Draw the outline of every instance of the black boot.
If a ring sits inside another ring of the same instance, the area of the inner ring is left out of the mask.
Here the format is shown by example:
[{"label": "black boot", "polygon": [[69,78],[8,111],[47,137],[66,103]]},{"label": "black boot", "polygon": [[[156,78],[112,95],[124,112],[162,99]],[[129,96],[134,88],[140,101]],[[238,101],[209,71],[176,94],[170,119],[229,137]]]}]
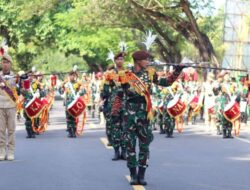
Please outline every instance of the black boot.
[{"label": "black boot", "polygon": [[111,159],[114,161],[116,161],[120,159],[120,156],[119,147],[114,148],[115,152],[114,153],[114,157]]},{"label": "black boot", "polygon": [[160,134],[165,134],[165,132],[163,128],[163,125],[160,125]]},{"label": "black boot", "polygon": [[127,160],[126,148],[122,148],[121,155],[120,159],[121,158],[123,160]]},{"label": "black boot", "polygon": [[30,129],[26,129],[27,133],[27,134],[26,138],[32,138],[32,131]]},{"label": "black boot", "polygon": [[175,129],[170,129],[170,133],[169,131],[170,135],[169,138],[173,138],[173,130]]},{"label": "black boot", "polygon": [[223,129],[223,138],[228,138],[227,134],[226,133],[226,129]]},{"label": "black boot", "polygon": [[130,174],[131,180],[130,181],[130,185],[138,185],[137,172],[136,167],[134,168],[130,168]]},{"label": "black boot", "polygon": [[72,138],[76,138],[76,128],[75,127],[70,129],[72,129]]},{"label": "black boot", "polygon": [[141,185],[146,186],[147,184],[147,183],[144,178],[145,178],[145,174],[146,168],[140,167],[139,166],[138,177],[138,183]]},{"label": "black boot", "polygon": [[228,130],[228,133],[227,138],[232,138],[230,139],[234,138],[231,133],[231,130]]},{"label": "black boot", "polygon": [[73,138],[72,129],[70,127],[68,130],[68,136],[66,137],[70,138]]},{"label": "black boot", "polygon": [[165,133],[168,135],[165,137],[170,138],[170,132],[168,128],[165,130]]},{"label": "black boot", "polygon": [[107,146],[112,146],[111,140],[111,136],[109,135],[107,135],[108,142]]}]

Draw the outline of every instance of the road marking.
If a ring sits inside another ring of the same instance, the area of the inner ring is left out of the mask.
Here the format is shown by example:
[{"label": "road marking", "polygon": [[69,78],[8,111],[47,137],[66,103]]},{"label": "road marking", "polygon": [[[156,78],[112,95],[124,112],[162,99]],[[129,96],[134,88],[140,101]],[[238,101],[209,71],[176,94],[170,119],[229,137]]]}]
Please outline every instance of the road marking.
[{"label": "road marking", "polygon": [[113,149],[113,147],[111,146],[107,146],[108,142],[107,138],[103,137],[99,139],[101,140],[102,144],[103,143],[107,150],[108,149]]},{"label": "road marking", "polygon": [[[145,186],[139,185],[134,185],[132,186],[134,190],[147,190],[143,187]],[[126,178],[130,183],[130,179],[131,179],[129,175],[127,175]]]},{"label": "road marking", "polygon": [[250,141],[249,140],[238,137],[235,137],[236,139],[243,142],[248,143],[250,144]]}]

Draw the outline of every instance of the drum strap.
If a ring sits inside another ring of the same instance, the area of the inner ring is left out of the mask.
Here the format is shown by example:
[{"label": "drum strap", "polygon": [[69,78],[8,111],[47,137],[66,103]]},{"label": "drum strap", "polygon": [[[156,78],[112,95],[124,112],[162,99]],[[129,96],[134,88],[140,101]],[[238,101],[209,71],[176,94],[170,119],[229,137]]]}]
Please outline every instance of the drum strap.
[{"label": "drum strap", "polygon": [[46,131],[48,126],[48,107],[47,107],[42,111],[41,116],[41,117],[39,125],[36,129],[35,124],[35,119],[37,118],[32,118],[32,127],[33,131],[40,134],[41,133]]},{"label": "drum strap", "polygon": [[120,80],[120,82],[124,84],[125,83],[129,83],[131,87],[133,87],[136,92],[140,95],[145,97],[146,102],[147,106],[147,111],[148,113],[147,118],[150,120],[152,120],[154,116],[153,117],[153,112],[151,98],[150,93],[147,87],[142,80],[138,77],[132,72],[131,71],[127,71],[125,72],[119,72]]},{"label": "drum strap", "polygon": [[0,87],[0,90],[4,92],[8,98],[16,104],[16,102],[18,98],[17,92],[15,88],[11,88],[7,82],[0,76],[0,83],[4,83],[4,86],[2,87]]},{"label": "drum strap", "polygon": [[77,123],[76,127],[77,131],[76,129],[76,135],[80,136],[81,134],[82,136],[83,132],[86,120],[87,116],[86,118],[86,111],[83,112],[82,124],[80,126],[79,123],[79,118],[76,118],[76,123]]}]

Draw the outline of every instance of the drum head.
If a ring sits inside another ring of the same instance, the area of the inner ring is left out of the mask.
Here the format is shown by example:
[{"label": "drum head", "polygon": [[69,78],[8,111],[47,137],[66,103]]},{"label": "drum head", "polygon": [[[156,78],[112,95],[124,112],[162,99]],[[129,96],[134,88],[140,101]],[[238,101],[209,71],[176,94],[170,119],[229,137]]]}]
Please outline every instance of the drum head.
[{"label": "drum head", "polygon": [[27,103],[29,104],[25,105],[25,108],[27,108],[35,101],[36,97],[34,97]]},{"label": "drum head", "polygon": [[168,103],[167,108],[171,108],[175,105],[176,105],[179,100],[179,97],[181,96],[177,95],[176,95],[173,100],[172,100]]},{"label": "drum head", "polygon": [[68,110],[69,109],[73,106],[74,106],[74,105],[77,101],[79,99],[76,98],[75,100],[71,102],[68,106]]},{"label": "drum head", "polygon": [[232,101],[228,104],[227,104],[224,110],[224,112],[225,112],[231,109],[236,102],[234,101]]}]

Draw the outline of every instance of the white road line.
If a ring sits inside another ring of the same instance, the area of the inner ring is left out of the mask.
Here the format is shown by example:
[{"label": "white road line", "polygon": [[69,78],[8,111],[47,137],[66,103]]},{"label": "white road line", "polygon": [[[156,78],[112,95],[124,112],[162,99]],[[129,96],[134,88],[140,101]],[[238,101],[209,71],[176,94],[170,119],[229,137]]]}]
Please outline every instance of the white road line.
[{"label": "white road line", "polygon": [[103,143],[107,150],[108,149],[113,149],[113,147],[111,146],[107,146],[108,142],[107,138],[103,137],[99,139],[101,140],[102,144]]}]

